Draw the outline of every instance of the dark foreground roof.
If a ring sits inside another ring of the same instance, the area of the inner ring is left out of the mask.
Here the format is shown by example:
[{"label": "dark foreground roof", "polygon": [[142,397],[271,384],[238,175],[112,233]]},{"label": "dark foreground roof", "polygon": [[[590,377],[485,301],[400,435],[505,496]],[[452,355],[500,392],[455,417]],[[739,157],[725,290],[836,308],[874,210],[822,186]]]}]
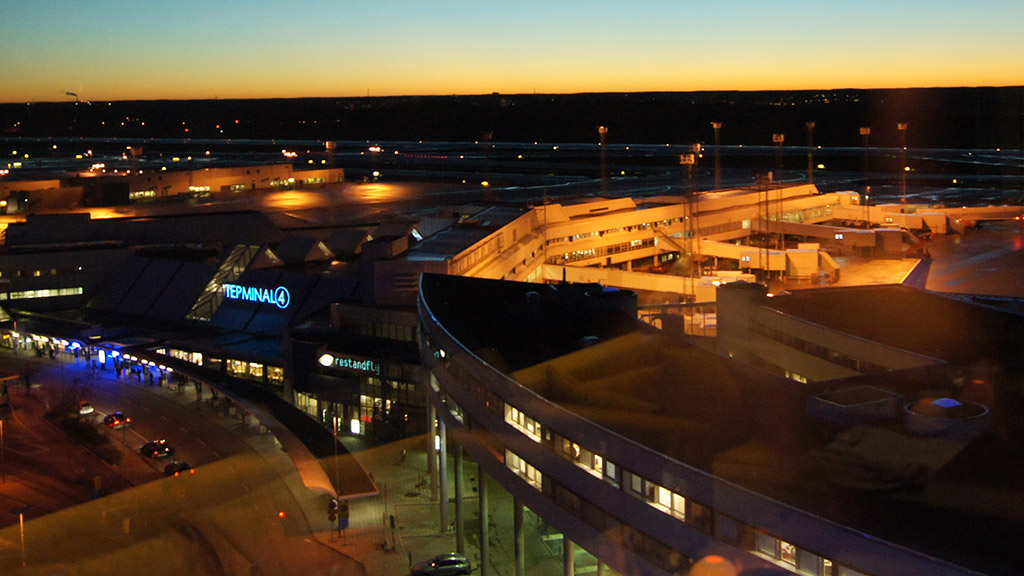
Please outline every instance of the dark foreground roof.
[{"label": "dark foreground roof", "polygon": [[[838,382],[803,384],[744,365],[714,351],[654,334],[618,306],[601,306],[601,287],[564,285],[552,286],[425,275],[420,289],[440,323],[471,351],[543,396],[596,423],[668,456],[764,495],[860,531],[987,574],[1017,574],[1024,563],[1024,551],[1010,534],[1024,534],[1024,457],[1018,447],[1024,435],[1024,384],[1013,362],[1021,334],[1019,317],[898,286],[863,290],[827,290],[771,299],[772,306],[823,324],[849,328],[851,333],[942,358],[947,362],[919,369],[863,376]],[[915,436],[905,432],[902,416],[839,425],[821,420],[807,408],[812,397],[859,386],[873,386],[878,398],[910,403],[933,395],[980,402],[994,410],[993,424],[986,434],[970,440]]]}]

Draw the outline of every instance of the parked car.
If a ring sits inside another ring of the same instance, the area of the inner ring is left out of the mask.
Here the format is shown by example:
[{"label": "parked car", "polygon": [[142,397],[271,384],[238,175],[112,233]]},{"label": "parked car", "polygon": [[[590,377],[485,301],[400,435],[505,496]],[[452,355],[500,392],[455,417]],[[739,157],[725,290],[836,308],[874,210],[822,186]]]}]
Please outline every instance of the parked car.
[{"label": "parked car", "polygon": [[194,470],[187,462],[175,460],[167,464],[164,468],[165,475],[170,476],[177,476],[182,473],[187,471],[194,474]]},{"label": "parked car", "polygon": [[163,439],[146,442],[140,449],[141,453],[153,459],[169,458],[174,455],[175,449],[171,446]]},{"label": "parked car", "polygon": [[132,419],[121,412],[115,412],[104,417],[103,421],[109,428],[116,429],[129,428]]},{"label": "parked car", "polygon": [[411,569],[412,576],[436,576],[467,575],[472,572],[471,564],[465,555],[450,553],[436,556],[430,559],[414,564]]}]

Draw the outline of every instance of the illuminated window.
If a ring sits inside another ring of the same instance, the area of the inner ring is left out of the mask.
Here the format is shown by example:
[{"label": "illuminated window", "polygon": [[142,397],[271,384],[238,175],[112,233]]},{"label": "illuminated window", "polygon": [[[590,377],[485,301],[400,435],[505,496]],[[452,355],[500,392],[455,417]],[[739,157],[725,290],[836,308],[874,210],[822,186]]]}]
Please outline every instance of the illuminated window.
[{"label": "illuminated window", "polygon": [[247,374],[248,370],[248,366],[246,362],[238,360],[232,359],[228,361],[227,367],[227,371],[232,374],[237,375],[243,376]]},{"label": "illuminated window", "polygon": [[360,395],[360,409],[359,420],[365,423],[371,423],[375,407],[381,404],[381,399],[365,395]]},{"label": "illuminated window", "polygon": [[262,379],[264,372],[264,367],[262,364],[250,363],[248,374],[253,377]]},{"label": "illuminated window", "polygon": [[542,477],[538,470],[510,450],[506,450],[506,466],[511,470],[515,472],[523,479],[527,481],[530,485],[539,490],[542,489]]},{"label": "illuminated window", "polygon": [[788,542],[780,541],[780,559],[783,561],[796,566],[797,554],[796,547]]},{"label": "illuminated window", "polygon": [[269,366],[267,369],[267,378],[270,382],[278,384],[282,384],[284,381],[284,372],[282,367]]},{"label": "illuminated window", "polygon": [[[47,289],[10,292],[10,300],[43,298],[80,295],[85,291],[80,287],[73,288]],[[7,293],[0,292],[0,300],[6,300],[8,296]]]},{"label": "illuminated window", "polygon": [[541,441],[540,426],[535,420],[527,416],[511,405],[505,404],[505,421],[512,426],[525,434],[538,443]]}]

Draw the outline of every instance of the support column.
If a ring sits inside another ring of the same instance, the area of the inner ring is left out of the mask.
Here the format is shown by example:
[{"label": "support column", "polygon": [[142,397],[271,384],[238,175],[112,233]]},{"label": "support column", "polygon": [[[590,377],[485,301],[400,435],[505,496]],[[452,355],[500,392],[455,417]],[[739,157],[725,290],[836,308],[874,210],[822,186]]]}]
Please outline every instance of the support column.
[{"label": "support column", "polygon": [[490,573],[489,562],[489,501],[485,474],[481,468],[477,473],[478,479],[479,513],[480,519],[480,563],[481,571],[480,576],[486,576]]},{"label": "support column", "polygon": [[525,548],[524,525],[524,508],[521,502],[517,498],[513,498],[513,505],[514,537],[514,576],[525,576]]},{"label": "support column", "polygon": [[436,422],[436,409],[428,397],[427,407],[428,429],[426,453],[427,455],[427,470],[431,492],[430,497],[430,502],[436,502],[438,498],[437,488],[438,484],[437,479],[437,453],[435,447],[435,436],[438,434]]},{"label": "support column", "polygon": [[443,421],[439,421],[438,427],[440,440],[439,453],[440,516],[441,532],[443,533],[447,532],[449,528],[448,491],[448,476],[446,426]]},{"label": "support column", "polygon": [[574,558],[575,554],[573,542],[563,535],[563,558],[564,570],[563,572],[564,576],[574,576],[575,572]]},{"label": "support column", "polygon": [[455,513],[456,551],[461,554],[465,554],[464,514],[463,507],[464,492],[463,485],[463,451],[460,444],[454,447],[455,501]]}]

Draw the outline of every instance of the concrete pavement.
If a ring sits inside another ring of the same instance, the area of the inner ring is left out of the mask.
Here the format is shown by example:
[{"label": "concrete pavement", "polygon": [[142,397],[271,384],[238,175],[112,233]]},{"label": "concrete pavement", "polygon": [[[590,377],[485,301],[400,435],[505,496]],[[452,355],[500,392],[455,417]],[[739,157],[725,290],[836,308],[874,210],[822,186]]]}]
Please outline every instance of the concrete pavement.
[{"label": "concrete pavement", "polygon": [[[9,527],[0,533],[0,557],[6,548],[8,562],[17,562],[17,539],[9,536],[18,523],[20,513],[26,518],[29,533],[50,530],[42,527],[64,517],[93,514],[92,510],[102,507],[101,517],[127,523],[116,527],[136,534],[146,512],[139,512],[138,496],[155,491],[183,500],[179,510],[208,550],[207,573],[237,576],[291,572],[275,569],[255,534],[248,543],[246,533],[222,525],[218,515],[256,514],[256,523],[277,512],[260,503],[245,511],[199,508],[196,490],[211,491],[193,482],[221,476],[220,483],[243,483],[246,495],[264,490],[260,482],[230,479],[241,470],[247,478],[259,473],[248,467],[255,465],[273,470],[270,481],[284,485],[287,495],[270,496],[288,516],[287,522],[296,527],[281,535],[281,539],[303,538],[308,555],[324,557],[320,571],[313,573],[394,576],[409,574],[410,563],[457,549],[454,526],[442,530],[438,502],[432,501],[430,487],[421,483],[427,476],[425,435],[374,448],[354,437],[342,441],[374,478],[381,494],[349,501],[348,528],[340,531],[327,519],[328,494],[305,487],[293,463],[278,441],[250,415],[211,402],[208,387],[200,397],[194,387],[149,386],[117,375],[112,369],[92,371],[84,359],[34,357],[0,348],[0,364],[22,373],[28,361],[33,387],[29,396],[21,386],[11,387],[12,413],[6,424],[2,471],[7,482],[0,483],[0,525]],[[43,418],[50,403],[47,396],[61,383],[131,386],[188,410],[202,412],[258,454],[260,464],[229,457],[200,467],[192,484],[167,484],[161,469],[137,455],[135,439],[116,431],[109,438],[122,452],[122,462],[111,466]],[[491,527],[489,575],[512,576],[511,498],[492,483],[489,488]],[[527,511],[527,562],[530,575],[562,574],[559,542],[551,537],[543,538],[539,521]],[[479,516],[476,492],[476,466],[465,460],[466,551],[479,575]],[[79,559],[80,573],[89,573],[90,560]],[[39,546],[31,546],[26,574],[33,574],[32,550]],[[23,455],[42,454],[40,459],[24,460]],[[54,565],[45,562],[36,568],[49,571]],[[454,520],[454,503],[449,503],[450,518]],[[319,547],[328,555],[308,552]],[[579,558],[580,566],[586,566],[586,557]],[[455,494],[453,479],[448,494]]]}]

